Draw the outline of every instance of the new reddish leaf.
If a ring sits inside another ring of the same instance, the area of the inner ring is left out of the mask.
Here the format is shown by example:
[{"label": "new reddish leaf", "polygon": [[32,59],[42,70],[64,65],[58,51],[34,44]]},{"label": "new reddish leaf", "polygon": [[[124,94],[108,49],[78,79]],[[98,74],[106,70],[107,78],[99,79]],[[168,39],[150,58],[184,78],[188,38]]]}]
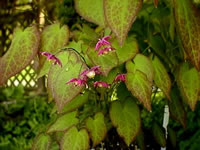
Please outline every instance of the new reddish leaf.
[{"label": "new reddish leaf", "polygon": [[37,53],[39,45],[39,39],[40,41],[38,29],[37,30],[36,26],[32,26],[34,27],[29,27],[24,30],[18,28],[15,32],[13,37],[11,45],[9,49],[5,55],[0,59],[0,85],[4,84],[10,77],[18,73],[24,69],[33,59]]}]

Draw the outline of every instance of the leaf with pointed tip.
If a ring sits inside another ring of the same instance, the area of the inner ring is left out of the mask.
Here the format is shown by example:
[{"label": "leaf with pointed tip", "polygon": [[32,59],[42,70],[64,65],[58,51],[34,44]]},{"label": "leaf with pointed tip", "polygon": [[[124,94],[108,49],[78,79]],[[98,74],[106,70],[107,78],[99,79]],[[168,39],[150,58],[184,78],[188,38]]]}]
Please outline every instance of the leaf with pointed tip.
[{"label": "leaf with pointed tip", "polygon": [[146,150],[145,139],[144,138],[144,134],[142,130],[141,130],[136,138],[137,143],[140,149],[141,150]]},{"label": "leaf with pointed tip", "polygon": [[79,132],[76,127],[73,127],[66,131],[66,132],[62,138],[60,143],[62,144],[60,146],[61,150],[88,150],[89,148],[89,136],[86,130],[85,129],[81,129]]},{"label": "leaf with pointed tip", "polygon": [[[43,52],[48,52],[54,54],[55,54],[60,51],[60,49],[64,47],[68,42],[69,38],[69,30],[67,25],[61,26],[58,22],[57,24],[53,24],[46,27],[43,31],[41,35],[41,47],[40,51]],[[39,78],[47,74],[50,68],[51,64],[51,62],[47,61],[46,57],[45,56],[41,56],[40,59],[40,71],[38,77]]]},{"label": "leaf with pointed tip", "polygon": [[165,131],[163,127],[156,123],[154,123],[152,129],[153,135],[157,143],[162,147],[166,147],[166,143],[165,132],[163,131]]},{"label": "leaf with pointed tip", "polygon": [[199,97],[200,91],[200,75],[198,71],[193,67],[194,68],[189,68],[189,64],[187,63],[185,63],[181,65],[178,75],[178,79],[177,82],[180,89],[181,94],[186,102],[190,107],[193,111],[194,111],[197,101]]},{"label": "leaf with pointed tip", "polygon": [[39,32],[35,25],[34,27],[29,27],[24,30],[18,28],[15,32],[13,38],[10,48],[4,56],[0,58],[0,85],[4,84],[10,77],[18,73],[24,69],[33,59],[37,53],[38,50],[40,37],[39,36]]},{"label": "leaf with pointed tip", "polygon": [[110,116],[113,126],[115,126],[117,129],[118,134],[124,139],[125,143],[129,146],[131,142],[135,139],[139,132],[141,127],[141,124],[140,111],[137,105],[132,98],[127,98],[121,103],[118,101],[114,101],[111,105],[110,112]]},{"label": "leaf with pointed tip", "polygon": [[85,104],[88,100],[89,94],[89,92],[85,91],[87,92],[85,92],[82,94],[77,95],[73,100],[69,102],[65,105],[64,106],[61,112],[62,113],[64,113],[72,111],[80,107]]},{"label": "leaf with pointed tip", "polygon": [[75,6],[76,10],[79,14],[80,15],[85,19],[88,21],[92,22],[96,24],[104,27],[105,26],[105,22],[103,8],[103,0],[95,0],[95,2],[92,0],[75,0]]},{"label": "leaf with pointed tip", "polygon": [[65,114],[61,116],[51,125],[47,131],[47,133],[55,132],[60,131],[65,131],[71,127],[77,124],[78,124],[79,120],[80,119],[76,118],[77,114],[77,111],[73,111],[75,112],[72,112]]},{"label": "leaf with pointed tip", "polygon": [[126,80],[125,82],[128,89],[146,108],[147,110],[151,111],[151,101],[152,87],[152,83],[148,80],[146,75],[140,71],[138,70],[136,70],[135,73],[129,72],[126,75]]},{"label": "leaf with pointed tip", "polygon": [[164,66],[160,61],[158,58],[159,57],[154,56],[154,58],[152,55],[151,59],[155,74],[154,80],[156,85],[160,88],[170,101],[170,96],[171,82],[170,78]]},{"label": "leaf with pointed tip", "polygon": [[185,129],[186,127],[186,113],[184,109],[183,104],[181,102],[181,97],[179,95],[179,91],[175,88],[174,87],[171,91],[171,101],[169,102],[169,106],[170,116],[174,119],[181,123],[181,124]]},{"label": "leaf with pointed tip", "polygon": [[168,126],[167,129],[169,137],[170,142],[174,149],[176,148],[177,138],[176,137],[176,133],[173,129]]},{"label": "leaf with pointed tip", "polygon": [[150,82],[153,82],[154,74],[154,70],[152,64],[152,63],[149,58],[141,54],[137,54],[134,58],[133,61],[135,62],[129,61],[127,62],[126,65],[127,72],[135,73],[138,70],[145,74]]},{"label": "leaf with pointed tip", "polygon": [[96,67],[98,65],[102,67],[100,69],[103,75],[107,76],[110,70],[116,66],[118,65],[118,59],[115,51],[107,52],[109,53],[98,56],[97,53],[94,48],[89,48],[87,52],[87,54],[89,58]]},{"label": "leaf with pointed tip", "polygon": [[175,17],[177,26],[178,32],[180,36],[180,39],[184,49],[193,65],[197,68],[198,71],[200,71],[200,41],[199,43],[200,35],[200,12],[195,6],[191,0],[173,0],[174,6]]},{"label": "leaf with pointed tip", "polygon": [[142,5],[142,0],[122,0],[124,1],[118,0],[104,0],[104,12],[106,21],[112,32],[114,32],[117,37],[119,44],[122,45],[125,40],[129,30],[132,24],[135,20],[138,13]]},{"label": "leaf with pointed tip", "polygon": [[61,112],[66,103],[70,102],[75,97],[81,92],[84,86],[85,85],[78,86],[74,86],[74,84],[72,83],[67,84],[65,83],[73,78],[78,78],[79,74],[84,70],[88,68],[87,67],[82,60],[79,55],[75,52],[71,50],[72,51],[67,50],[69,51],[63,51],[59,52],[56,56],[61,61],[62,65],[62,67],[61,67],[58,65],[51,65],[48,76],[48,87],[50,90],[52,94],[55,99],[58,110],[58,112]]},{"label": "leaf with pointed tip", "polygon": [[107,132],[107,130],[106,125],[104,121],[104,116],[102,112],[97,113],[94,117],[94,118],[93,120],[90,116],[86,121],[86,127],[90,134],[91,138],[93,142],[93,147],[94,147],[99,144],[101,143],[101,140],[102,142],[105,137]]},{"label": "leaf with pointed tip", "polygon": [[133,58],[137,54],[139,50],[138,45],[136,40],[132,38],[128,38],[125,42],[122,47],[118,44],[117,40],[115,40],[112,42],[112,46],[116,49],[117,56],[119,60],[119,64],[121,64]]},{"label": "leaf with pointed tip", "polygon": [[49,150],[50,149],[51,141],[52,141],[50,136],[46,134],[42,133],[43,134],[38,135],[34,141],[33,145],[32,150]]}]

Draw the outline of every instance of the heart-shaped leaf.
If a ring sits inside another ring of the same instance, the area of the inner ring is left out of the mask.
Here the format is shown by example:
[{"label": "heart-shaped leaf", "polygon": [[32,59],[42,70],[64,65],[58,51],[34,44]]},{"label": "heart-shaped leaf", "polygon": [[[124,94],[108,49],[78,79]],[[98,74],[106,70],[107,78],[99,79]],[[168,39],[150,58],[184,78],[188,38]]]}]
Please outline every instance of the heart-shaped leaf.
[{"label": "heart-shaped leaf", "polygon": [[73,83],[67,84],[65,83],[73,78],[78,78],[79,74],[84,70],[88,68],[87,67],[76,52],[67,50],[69,51],[63,51],[59,52],[56,56],[61,61],[62,65],[62,67],[58,66],[60,65],[52,65],[49,71],[48,78],[48,87],[50,90],[52,94],[55,99],[58,110],[58,112],[61,112],[62,108],[66,105],[65,104],[69,102],[81,92],[84,86],[85,85],[77,86],[73,86],[75,85]]},{"label": "heart-shaped leaf", "polygon": [[75,112],[71,112],[63,115],[58,118],[55,122],[55,123],[52,124],[47,131],[47,133],[55,132],[60,131],[65,131],[71,127],[77,124],[78,124],[79,121],[77,117],[76,119],[77,111],[73,111]]},{"label": "heart-shaped leaf", "polygon": [[133,58],[137,54],[139,50],[137,42],[134,38],[128,38],[124,43],[122,47],[118,44],[117,40],[115,40],[112,42],[112,46],[116,49],[117,56],[119,60],[119,64],[121,64]]},{"label": "heart-shaped leaf", "polygon": [[122,0],[124,1],[118,0],[104,0],[104,12],[106,21],[111,30],[116,34],[119,44],[122,45],[129,31],[132,24],[135,20],[138,13],[142,5],[142,0]]},{"label": "heart-shaped leaf", "polygon": [[140,130],[141,124],[140,112],[138,107],[137,105],[132,98],[127,98],[121,103],[118,101],[114,101],[111,106],[110,111],[110,116],[113,126],[115,126],[117,129],[118,134],[124,139],[125,143],[129,146],[131,142],[135,139],[138,134]]},{"label": "heart-shaped leaf", "polygon": [[76,10],[82,17],[88,21],[92,22],[96,24],[104,27],[105,26],[105,22],[103,8],[103,0],[95,0],[95,2],[92,0],[75,0],[75,6]]},{"label": "heart-shaped leaf", "polygon": [[175,87],[173,90],[172,88],[171,95],[171,101],[169,102],[169,106],[170,116],[174,119],[181,123],[181,126],[182,124],[185,129],[186,127],[186,113],[184,109],[183,104],[181,102],[181,97],[179,96],[179,92]]},{"label": "heart-shaped leaf", "polygon": [[62,113],[64,113],[72,111],[80,107],[88,101],[89,93],[90,92],[85,91],[87,92],[85,92],[82,94],[77,95],[74,99],[66,104],[63,108],[61,112]]},{"label": "heart-shaped leaf", "polygon": [[32,150],[49,150],[50,149],[51,141],[52,141],[50,136],[46,134],[42,133],[43,134],[39,134],[35,139],[33,143]]},{"label": "heart-shaped leaf", "polygon": [[173,0],[174,6],[175,17],[177,26],[178,32],[180,36],[180,39],[182,43],[184,49],[193,65],[197,68],[198,71],[200,71],[200,41],[199,43],[200,35],[200,12],[195,6],[191,0]]},{"label": "heart-shaped leaf", "polygon": [[95,52],[94,48],[89,48],[87,52],[89,58],[96,67],[98,65],[102,67],[100,68],[102,73],[103,73],[103,75],[107,76],[110,70],[116,66],[118,65],[118,59],[115,51],[112,51],[107,54],[98,56],[96,50]]},{"label": "heart-shaped leaf", "polygon": [[81,129],[79,132],[76,127],[73,127],[68,130],[67,131],[62,138],[60,143],[62,144],[60,146],[61,150],[88,150],[89,148],[89,136],[86,130],[85,129]]},{"label": "heart-shaped leaf", "polygon": [[127,72],[135,73],[138,70],[145,74],[150,82],[153,82],[154,76],[154,70],[152,64],[152,63],[149,58],[141,54],[137,54],[134,58],[133,61],[135,62],[129,61],[127,62],[126,65]]},{"label": "heart-shaped leaf", "polygon": [[[54,54],[55,54],[60,51],[60,49],[64,47],[68,42],[69,38],[69,31],[68,26],[64,25],[65,26],[61,26],[58,22],[57,24],[53,24],[46,27],[43,31],[41,35],[41,47],[40,51],[44,52],[48,52]],[[51,65],[52,64],[48,61],[47,60],[45,56],[41,56],[40,59],[40,71],[38,77],[38,78],[43,76],[47,74]]]},{"label": "heart-shaped leaf", "polygon": [[94,116],[94,118],[93,120],[90,116],[86,121],[86,127],[90,134],[91,138],[93,142],[93,147],[94,147],[99,144],[101,143],[101,140],[102,142],[105,137],[107,132],[107,130],[106,125],[104,121],[104,117],[103,113],[100,112],[98,113]]},{"label": "heart-shaped leaf", "polygon": [[178,79],[177,82],[180,89],[181,94],[186,102],[190,107],[193,111],[195,108],[196,104],[199,97],[200,91],[200,75],[198,71],[193,67],[194,68],[189,68],[189,64],[187,63],[185,63],[181,65],[178,75]]},{"label": "heart-shaped leaf", "polygon": [[153,56],[155,57],[151,57],[152,64],[154,69],[155,75],[154,79],[155,83],[163,92],[168,98],[170,101],[170,96],[171,82],[170,78],[165,68],[158,58],[159,57]]},{"label": "heart-shaped leaf", "polygon": [[140,71],[138,70],[136,70],[135,73],[129,73],[129,71],[126,75],[126,80],[125,82],[128,89],[147,109],[147,110],[151,111],[151,99],[152,87],[152,83],[148,80],[146,75]]},{"label": "heart-shaped leaf", "polygon": [[157,143],[162,147],[166,147],[166,143],[165,132],[163,131],[165,131],[163,127],[162,127],[156,123],[154,123],[152,129],[153,135]]},{"label": "heart-shaped leaf", "polygon": [[18,73],[24,69],[33,59],[37,53],[39,45],[39,40],[40,40],[39,36],[39,32],[37,28],[34,25],[33,27],[29,27],[24,30],[18,28],[15,32],[13,38],[11,45],[9,49],[5,55],[0,59],[0,85],[4,84],[10,77]]}]

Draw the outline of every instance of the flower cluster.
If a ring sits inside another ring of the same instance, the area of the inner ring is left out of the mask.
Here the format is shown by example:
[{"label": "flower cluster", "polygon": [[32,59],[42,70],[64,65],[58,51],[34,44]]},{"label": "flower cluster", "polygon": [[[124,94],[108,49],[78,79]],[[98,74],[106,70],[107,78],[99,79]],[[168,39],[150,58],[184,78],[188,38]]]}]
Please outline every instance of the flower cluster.
[{"label": "flower cluster", "polygon": [[99,51],[98,52],[98,56],[103,55],[101,54],[106,54],[110,51],[114,50],[114,48],[112,47],[110,42],[108,41],[106,41],[112,37],[110,36],[106,36],[101,39],[99,39],[96,45],[95,50]]},{"label": "flower cluster", "polygon": [[39,54],[46,56],[48,60],[52,60],[55,62],[52,64],[57,65],[57,64],[60,65],[62,68],[62,64],[60,60],[54,55],[48,52],[42,52]]}]

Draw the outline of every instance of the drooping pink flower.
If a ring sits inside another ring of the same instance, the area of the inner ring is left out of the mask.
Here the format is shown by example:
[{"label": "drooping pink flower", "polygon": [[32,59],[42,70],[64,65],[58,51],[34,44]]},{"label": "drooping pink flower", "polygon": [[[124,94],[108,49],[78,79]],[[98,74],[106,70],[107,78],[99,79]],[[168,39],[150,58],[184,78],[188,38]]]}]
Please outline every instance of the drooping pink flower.
[{"label": "drooping pink flower", "polygon": [[119,82],[122,81],[120,82],[125,82],[125,74],[120,74],[115,77],[114,82]]},{"label": "drooping pink flower", "polygon": [[111,38],[111,36],[106,36],[101,39],[99,39],[96,45],[95,50],[97,50],[102,46],[106,45],[110,45],[111,43],[107,41],[107,40]]},{"label": "drooping pink flower", "polygon": [[93,82],[95,83],[93,84],[95,88],[100,87],[104,87],[109,88],[110,86],[111,85],[107,83],[102,81],[95,81],[97,82]]},{"label": "drooping pink flower", "polygon": [[84,80],[77,78],[73,78],[67,82],[66,83],[66,84],[73,83],[74,83],[75,86],[87,85],[86,80]]},{"label": "drooping pink flower", "polygon": [[102,49],[101,48],[98,52],[98,56],[103,54],[107,54],[110,50],[111,51],[115,49],[110,46],[109,46],[107,47],[106,47]]},{"label": "drooping pink flower", "polygon": [[48,52],[41,52],[41,56],[42,55],[46,56],[48,60],[52,60],[55,62],[52,64],[56,65],[57,64],[61,66],[62,68],[62,64],[60,60],[54,55]]},{"label": "drooping pink flower", "polygon": [[95,66],[90,69],[87,69],[83,71],[80,75],[80,77],[83,77],[83,79],[92,78],[94,78],[95,75],[101,74],[100,69],[99,71],[100,67],[101,66]]}]

